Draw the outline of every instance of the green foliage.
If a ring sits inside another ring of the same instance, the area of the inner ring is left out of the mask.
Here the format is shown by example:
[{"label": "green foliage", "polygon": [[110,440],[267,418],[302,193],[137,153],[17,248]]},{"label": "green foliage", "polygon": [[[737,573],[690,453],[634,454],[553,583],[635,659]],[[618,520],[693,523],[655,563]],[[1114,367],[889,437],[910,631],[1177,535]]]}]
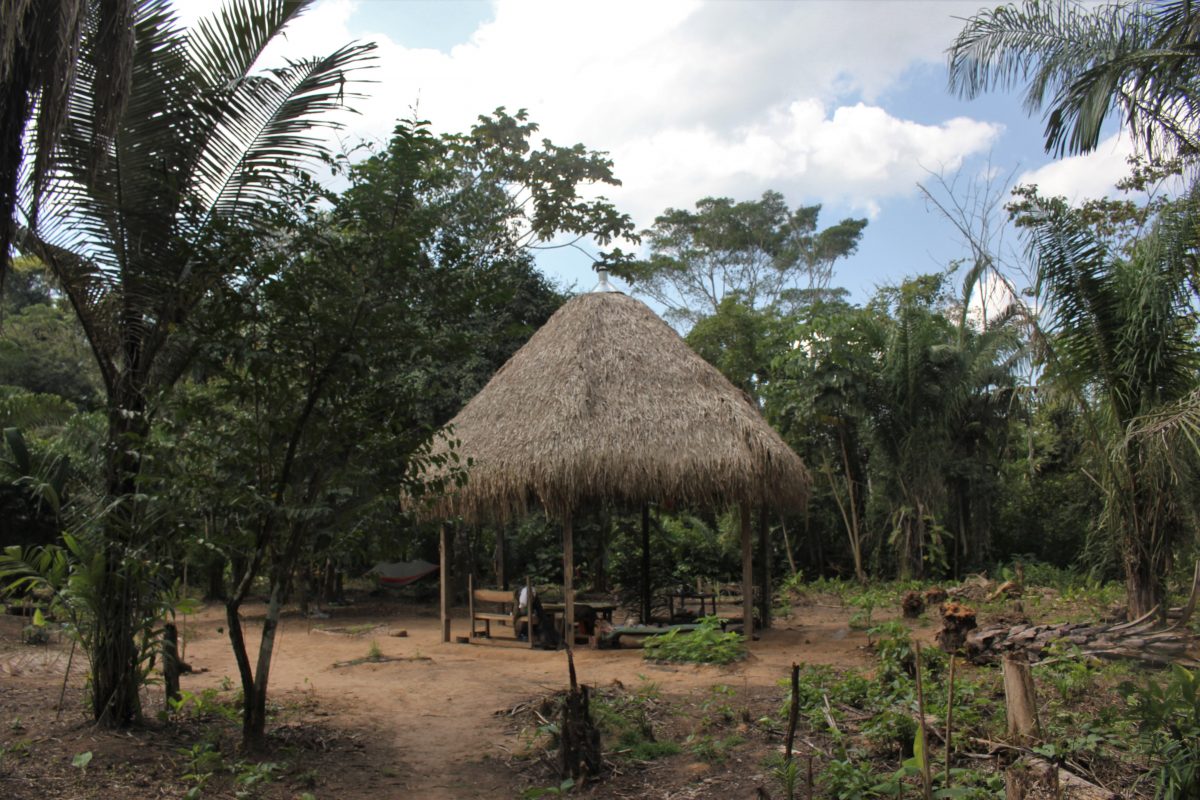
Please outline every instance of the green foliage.
[{"label": "green foliage", "polygon": [[169,699],[168,704],[172,712],[176,714],[189,713],[199,720],[223,719],[228,722],[241,724],[241,697],[227,699],[221,697],[218,690],[210,687],[202,690],[198,693],[181,690],[179,699]]},{"label": "green foliage", "polygon": [[521,795],[522,800],[537,800],[540,798],[551,796],[560,796],[568,794],[572,792],[576,785],[574,779],[568,778],[556,786],[544,787],[531,787],[524,790]]},{"label": "green foliage", "polygon": [[771,769],[771,774],[782,790],[784,800],[795,800],[797,787],[799,782],[799,762],[793,757],[792,759],[781,759]]},{"label": "green foliage", "polygon": [[69,308],[48,303],[27,306],[14,314],[6,314],[0,341],[0,385],[19,387],[29,392],[55,396],[72,406],[97,407],[102,395],[102,383],[95,363],[75,316]]},{"label": "green foliage", "polygon": [[663,634],[646,638],[643,647],[643,656],[646,660],[670,662],[728,664],[746,657],[745,637],[735,632],[722,632],[720,625],[720,619],[716,617],[706,617],[698,620],[699,628],[691,630],[672,629]]},{"label": "green foliage", "polygon": [[1128,255],[1110,245],[1088,220],[1060,198],[1042,198],[1032,191],[1027,202],[1032,211],[1021,220],[1027,227],[1037,274],[1037,293],[1046,309],[1039,332],[1054,343],[1045,356],[1046,386],[1071,399],[1080,409],[1095,481],[1102,487],[1102,510],[1099,523],[1101,561],[1118,554],[1125,568],[1130,613],[1138,617],[1163,600],[1167,568],[1176,549],[1187,540],[1198,497],[1188,488],[1197,469],[1196,448],[1175,448],[1159,433],[1147,437],[1131,436],[1144,419],[1189,402],[1200,366],[1200,350],[1196,348],[1191,261],[1200,210],[1200,185],[1174,203],[1163,208]]},{"label": "green foliage", "polygon": [[676,742],[658,740],[654,726],[653,713],[659,704],[660,696],[658,685],[643,679],[632,693],[595,694],[591,707],[593,719],[610,744],[606,747],[609,754],[635,761],[649,761],[677,754],[682,750]]},{"label": "green foliage", "polygon": [[[650,588],[652,597],[659,598],[666,592],[685,586],[694,586],[697,578],[709,581],[725,581],[734,579],[739,567],[739,550],[734,532],[737,522],[729,515],[717,519],[685,512],[672,513],[659,509],[652,513],[650,519]],[[610,571],[622,601],[636,607],[642,591],[642,552],[640,515],[614,516],[615,534],[612,538]],[[655,602],[657,607],[665,606],[665,600]]]},{"label": "green foliage", "polygon": [[691,324],[718,312],[725,298],[736,294],[748,309],[760,309],[784,302],[793,302],[806,290],[827,285],[834,262],[856,250],[867,220],[846,219],[818,233],[819,205],[789,209],[782,194],[768,190],[758,201],[736,202],[729,198],[703,198],[696,203],[696,210],[667,209],[644,234],[651,252],[648,260],[619,265],[613,271],[630,281],[635,291],[646,293],[667,308],[667,319]]},{"label": "green foliage", "polygon": [[63,544],[30,547],[10,546],[0,552],[0,596],[37,592],[48,598],[48,612],[65,622],[65,632],[79,640],[93,665],[97,638],[103,635],[95,623],[107,610],[107,598],[102,589],[105,580],[128,582],[131,591],[141,592],[140,613],[133,621],[132,637],[139,681],[145,680],[150,670],[150,662],[158,645],[162,618],[171,614],[179,601],[178,584],[168,570],[140,551],[132,551],[119,563],[119,570],[110,571],[96,533],[85,529],[78,534],[62,533]]},{"label": "green foliage", "polygon": [[1139,726],[1139,743],[1143,751],[1155,759],[1156,798],[1167,800],[1182,800],[1200,795],[1200,672],[1173,665],[1161,683],[1151,679],[1139,683],[1127,682],[1119,688],[1128,703],[1129,715]]},{"label": "green foliage", "polygon": [[719,764],[724,763],[729,757],[731,752],[746,741],[742,736],[735,734],[719,737],[707,734],[691,734],[685,742],[690,753],[699,760],[710,763]]},{"label": "green foliage", "polygon": [[1189,3],[1130,4],[1108,3],[1095,5],[1027,0],[982,11],[968,20],[950,49],[950,86],[965,98],[1025,85],[1024,107],[1029,114],[1042,111],[1046,120],[1045,148],[1060,155],[1089,152],[1098,146],[1107,119],[1114,112],[1149,154],[1195,153],[1197,123],[1200,119],[1194,91],[1199,72],[1189,50],[1195,41],[1196,9]]}]

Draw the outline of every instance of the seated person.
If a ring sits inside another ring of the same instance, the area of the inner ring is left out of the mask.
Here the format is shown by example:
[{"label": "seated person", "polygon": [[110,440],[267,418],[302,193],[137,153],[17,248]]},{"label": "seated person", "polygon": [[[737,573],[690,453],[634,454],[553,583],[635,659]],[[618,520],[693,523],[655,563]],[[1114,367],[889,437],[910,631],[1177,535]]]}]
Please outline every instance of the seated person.
[{"label": "seated person", "polygon": [[557,643],[557,635],[552,626],[544,623],[547,619],[540,598],[535,588],[531,593],[527,587],[521,587],[518,598],[518,615],[523,618],[517,622],[517,638],[521,641],[527,641],[530,634],[530,624],[532,624],[532,633],[543,647],[555,647]]}]

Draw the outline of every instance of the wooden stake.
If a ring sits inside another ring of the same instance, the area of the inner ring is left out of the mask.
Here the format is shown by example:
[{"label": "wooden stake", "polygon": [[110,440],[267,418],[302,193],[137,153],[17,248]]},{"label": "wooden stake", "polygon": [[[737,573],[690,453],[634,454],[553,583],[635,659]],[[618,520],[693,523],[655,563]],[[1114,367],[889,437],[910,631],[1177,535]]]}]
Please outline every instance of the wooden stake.
[{"label": "wooden stake", "polygon": [[799,696],[799,672],[800,668],[797,663],[793,663],[791,675],[791,697],[788,728],[785,749],[785,761],[791,761],[795,734],[798,720]]},{"label": "wooden stake", "polygon": [[919,642],[914,642],[915,654],[915,672],[918,706],[918,718],[922,744],[921,775],[924,800],[932,800],[928,736],[926,731],[923,690],[921,659],[921,647]]},{"label": "wooden stake", "polygon": [[61,718],[65,693],[74,655],[76,642],[73,638],[67,664],[64,674],[63,683],[61,688],[56,717],[56,721]]},{"label": "wooden stake", "polygon": [[448,540],[448,522],[441,526],[439,539],[440,595],[440,612],[443,643],[449,643],[451,639],[450,602],[449,596],[450,588]]},{"label": "wooden stake", "polygon": [[951,788],[951,749],[953,718],[955,665],[955,656],[951,653],[949,665],[949,682],[948,689],[945,746],[945,775],[943,788]]}]

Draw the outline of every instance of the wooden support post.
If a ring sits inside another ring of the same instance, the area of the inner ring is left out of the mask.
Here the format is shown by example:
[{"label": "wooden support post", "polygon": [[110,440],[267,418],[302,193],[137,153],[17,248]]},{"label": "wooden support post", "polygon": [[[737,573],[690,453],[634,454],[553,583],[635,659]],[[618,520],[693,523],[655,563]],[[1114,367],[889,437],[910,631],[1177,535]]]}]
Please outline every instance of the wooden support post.
[{"label": "wooden support post", "polygon": [[569,511],[565,516],[563,522],[563,555],[564,577],[563,585],[564,603],[564,618],[563,633],[566,646],[569,650],[573,649],[575,627],[573,574],[574,570],[572,517]]},{"label": "wooden support post", "polygon": [[442,637],[443,643],[449,643],[451,639],[450,604],[449,596],[450,590],[448,539],[448,529],[449,523],[444,523],[440,528],[439,549],[439,556],[440,610]]},{"label": "wooden support post", "polygon": [[641,610],[641,621],[643,625],[651,624],[650,556],[649,511],[648,504],[642,504],[642,560],[641,569],[642,587]]},{"label": "wooden support post", "polygon": [[750,506],[746,503],[742,503],[740,508],[741,528],[742,574],[743,609],[743,631],[748,643],[753,637],[753,612],[754,576],[752,551],[751,520]]},{"label": "wooden support post", "polygon": [[507,590],[509,586],[506,564],[505,541],[505,527],[501,525],[496,526],[495,565],[498,584],[501,588]]},{"label": "wooden support post", "polygon": [[759,603],[759,616],[763,630],[769,629],[771,622],[771,577],[770,548],[768,538],[769,529],[766,508],[762,507],[760,511],[758,532],[759,584],[760,588]]}]

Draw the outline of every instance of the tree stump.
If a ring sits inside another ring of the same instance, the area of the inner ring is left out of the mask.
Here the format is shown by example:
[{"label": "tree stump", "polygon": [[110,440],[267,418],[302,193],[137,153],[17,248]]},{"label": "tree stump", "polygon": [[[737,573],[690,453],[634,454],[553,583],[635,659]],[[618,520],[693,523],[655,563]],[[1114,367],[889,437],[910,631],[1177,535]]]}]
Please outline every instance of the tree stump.
[{"label": "tree stump", "polygon": [[1034,757],[1026,757],[1017,761],[1007,769],[1005,774],[1006,800],[1028,800],[1032,798],[1069,798],[1073,800],[1118,800],[1118,795],[1043,759]]},{"label": "tree stump", "polygon": [[571,650],[567,650],[570,681],[570,688],[563,701],[560,737],[560,774],[564,779],[570,778],[578,782],[585,777],[599,775],[602,765],[600,734],[590,715],[588,686],[578,686]]},{"label": "tree stump", "polygon": [[929,606],[936,606],[946,601],[947,597],[947,593],[945,589],[941,587],[931,587],[925,590],[924,595],[925,602]]},{"label": "tree stump", "polygon": [[1036,695],[1030,666],[1024,659],[1006,655],[1003,660],[1002,667],[1006,704],[1007,731],[1009,738],[1015,742],[1024,744],[1040,739],[1040,728],[1037,711]]},{"label": "tree stump", "polygon": [[902,597],[901,602],[902,611],[905,618],[912,619],[918,618],[924,611],[926,606],[924,598],[921,593],[914,591],[906,591]]},{"label": "tree stump", "polygon": [[976,614],[974,608],[955,602],[948,602],[943,604],[941,608],[942,620],[942,628],[938,633],[936,638],[939,645],[946,653],[955,653],[963,648],[968,633],[977,627]]}]

